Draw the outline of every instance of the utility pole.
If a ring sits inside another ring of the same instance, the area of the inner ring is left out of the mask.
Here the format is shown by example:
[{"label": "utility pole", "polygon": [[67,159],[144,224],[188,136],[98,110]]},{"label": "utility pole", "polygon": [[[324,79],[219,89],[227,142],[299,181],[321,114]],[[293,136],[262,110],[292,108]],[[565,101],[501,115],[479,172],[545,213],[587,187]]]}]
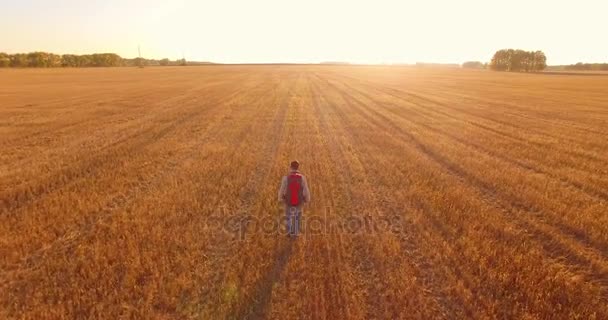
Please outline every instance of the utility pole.
[{"label": "utility pole", "polygon": [[139,68],[143,68],[144,67],[143,64],[143,60],[141,56],[141,52],[140,45],[138,45],[138,57],[137,62],[138,60],[137,64]]}]

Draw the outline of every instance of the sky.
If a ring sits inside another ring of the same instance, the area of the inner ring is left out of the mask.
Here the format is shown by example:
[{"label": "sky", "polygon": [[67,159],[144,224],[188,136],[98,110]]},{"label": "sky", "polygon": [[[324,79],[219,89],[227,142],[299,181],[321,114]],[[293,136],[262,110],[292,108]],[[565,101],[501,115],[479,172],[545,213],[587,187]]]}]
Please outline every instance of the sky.
[{"label": "sky", "polygon": [[102,1],[78,0],[0,0],[0,52],[14,53],[36,51],[77,54],[111,52],[129,58],[138,56],[138,45],[146,58],[164,58],[227,63],[259,63],[274,62],[313,63],[325,61],[338,61],[356,63],[413,63],[418,62],[459,63],[472,60],[489,61],[496,50],[507,48],[545,51],[549,64],[570,64],[578,62],[608,62],[607,20],[608,0],[457,0],[372,0],[368,1],[318,0],[198,0],[108,0]]}]

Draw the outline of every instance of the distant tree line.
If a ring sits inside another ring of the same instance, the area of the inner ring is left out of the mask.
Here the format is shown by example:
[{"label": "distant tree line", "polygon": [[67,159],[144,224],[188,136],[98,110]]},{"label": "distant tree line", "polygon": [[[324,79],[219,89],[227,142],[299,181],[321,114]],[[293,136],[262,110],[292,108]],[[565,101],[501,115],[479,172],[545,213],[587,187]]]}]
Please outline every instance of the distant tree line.
[{"label": "distant tree line", "polygon": [[568,65],[564,67],[565,70],[569,70],[588,71],[608,71],[608,63],[582,63],[580,62],[572,65]]},{"label": "distant tree line", "polygon": [[319,62],[319,64],[324,65],[350,65],[350,63],[349,62],[337,61],[321,61],[323,62]]},{"label": "distant tree line", "polygon": [[489,65],[490,69],[500,71],[520,71],[529,72],[542,71],[547,67],[545,54],[541,51],[529,51],[509,49],[504,49],[496,52],[493,57]]},{"label": "distant tree line", "polygon": [[468,62],[464,62],[462,65],[463,68],[476,69],[483,69],[487,67],[487,63],[485,64],[479,61],[466,61]]},{"label": "distant tree line", "polygon": [[459,64],[449,63],[435,63],[421,62],[417,62],[414,64],[418,67],[460,67],[460,65]]},{"label": "distant tree line", "polygon": [[141,58],[127,59],[113,53],[100,53],[80,55],[70,54],[59,55],[45,52],[36,52],[9,54],[0,52],[0,68],[44,68],[67,67],[108,67],[131,66],[182,66],[187,64],[186,59],[181,59],[173,61],[166,58],[159,60]]}]

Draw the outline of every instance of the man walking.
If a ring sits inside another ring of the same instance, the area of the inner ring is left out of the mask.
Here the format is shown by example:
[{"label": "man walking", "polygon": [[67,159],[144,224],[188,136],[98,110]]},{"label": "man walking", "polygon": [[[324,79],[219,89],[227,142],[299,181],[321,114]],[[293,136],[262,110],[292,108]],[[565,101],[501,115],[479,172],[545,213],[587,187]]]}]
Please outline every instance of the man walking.
[{"label": "man walking", "polygon": [[306,179],[299,171],[299,162],[295,160],[290,163],[289,174],[282,178],[281,185],[278,194],[278,198],[279,202],[283,202],[285,206],[286,226],[288,236],[293,237],[297,236],[299,232],[304,203],[310,202],[310,193]]}]

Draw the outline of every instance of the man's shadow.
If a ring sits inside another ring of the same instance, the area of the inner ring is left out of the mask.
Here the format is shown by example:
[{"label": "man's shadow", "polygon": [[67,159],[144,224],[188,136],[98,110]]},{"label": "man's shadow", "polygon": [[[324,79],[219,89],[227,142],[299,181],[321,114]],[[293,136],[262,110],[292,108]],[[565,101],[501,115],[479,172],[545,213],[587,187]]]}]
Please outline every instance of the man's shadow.
[{"label": "man's shadow", "polygon": [[249,298],[247,302],[243,303],[241,308],[235,312],[233,319],[262,319],[266,316],[275,284],[279,281],[291,256],[296,238],[290,238],[285,241],[279,241],[278,246],[278,250],[276,251],[274,263],[261,279],[256,284],[251,298]]}]

